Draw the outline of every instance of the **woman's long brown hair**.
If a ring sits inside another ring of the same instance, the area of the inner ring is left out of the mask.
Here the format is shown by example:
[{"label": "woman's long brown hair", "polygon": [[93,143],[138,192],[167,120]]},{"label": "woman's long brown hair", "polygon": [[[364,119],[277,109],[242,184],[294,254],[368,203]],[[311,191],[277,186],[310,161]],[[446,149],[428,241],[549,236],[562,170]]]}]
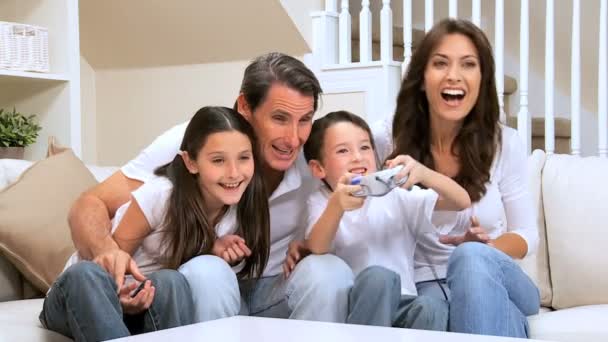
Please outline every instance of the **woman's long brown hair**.
[{"label": "woman's long brown hair", "polygon": [[481,75],[480,91],[475,105],[465,118],[452,146],[452,153],[458,158],[460,165],[459,171],[454,179],[467,190],[473,202],[479,201],[486,191],[486,184],[490,178],[490,171],[497,149],[501,142],[501,132],[499,124],[499,107],[495,81],[495,65],[490,44],[484,33],[472,23],[466,20],[446,19],[438,23],[429,31],[413,54],[399,93],[392,129],[394,150],[389,159],[402,154],[409,155],[431,169],[436,169],[431,150],[431,134],[429,104],[423,90],[425,70],[433,52],[445,36],[452,34],[460,34],[469,38],[476,48],[479,56]]},{"label": "woman's long brown hair", "polygon": [[[203,107],[193,116],[186,129],[180,150],[186,152],[194,161],[211,134],[220,132],[235,131],[242,133],[250,139],[253,151],[254,167],[255,167],[253,176],[237,205],[237,234],[244,238],[252,253],[245,261],[243,269],[238,273],[239,277],[260,277],[268,260],[270,240],[269,235],[269,218],[268,199],[261,173],[257,143],[252,127],[239,113],[227,107]],[[166,247],[163,257],[163,262],[167,268],[175,269],[195,256],[211,253],[214,242],[217,238],[214,226],[204,209],[204,198],[199,187],[197,177],[188,171],[181,156],[177,155],[172,162],[157,169],[155,174],[169,178],[173,186],[162,228],[164,234],[163,243]]]}]

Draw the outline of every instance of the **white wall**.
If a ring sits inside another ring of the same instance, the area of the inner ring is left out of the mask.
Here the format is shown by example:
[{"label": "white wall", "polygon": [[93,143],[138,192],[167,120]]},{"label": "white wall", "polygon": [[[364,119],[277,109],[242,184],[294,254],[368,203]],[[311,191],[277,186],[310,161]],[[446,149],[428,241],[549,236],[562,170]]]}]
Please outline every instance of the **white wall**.
[{"label": "white wall", "polygon": [[85,163],[93,164],[97,164],[97,124],[96,115],[97,111],[96,76],[95,72],[86,59],[82,55],[80,60],[81,90],[82,140],[82,158]]},{"label": "white wall", "polygon": [[115,70],[98,70],[95,75],[96,82],[97,162],[102,165],[121,165],[132,158],[158,135],[171,127],[188,119],[201,107],[207,105],[220,105],[232,107],[236,98],[244,70],[249,61],[168,67]]}]

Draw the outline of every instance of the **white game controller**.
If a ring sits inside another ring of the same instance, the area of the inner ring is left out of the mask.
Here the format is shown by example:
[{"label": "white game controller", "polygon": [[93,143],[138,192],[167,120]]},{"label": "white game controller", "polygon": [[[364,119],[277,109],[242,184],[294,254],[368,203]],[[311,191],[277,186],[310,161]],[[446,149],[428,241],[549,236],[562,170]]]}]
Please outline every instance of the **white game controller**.
[{"label": "white game controller", "polygon": [[352,179],[350,183],[352,185],[360,185],[362,189],[351,194],[356,197],[377,196],[383,196],[385,195],[395,188],[404,184],[407,180],[407,176],[395,182],[395,177],[404,166],[403,165],[399,165],[393,168],[380,171],[369,175],[361,176],[357,176]]}]

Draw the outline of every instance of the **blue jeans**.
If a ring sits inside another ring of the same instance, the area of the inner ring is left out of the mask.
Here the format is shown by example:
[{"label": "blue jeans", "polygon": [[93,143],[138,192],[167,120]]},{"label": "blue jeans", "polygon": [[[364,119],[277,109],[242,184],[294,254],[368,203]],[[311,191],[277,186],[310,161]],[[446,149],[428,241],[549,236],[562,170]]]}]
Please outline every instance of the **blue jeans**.
[{"label": "blue jeans", "polygon": [[68,268],[55,282],[45,299],[40,317],[41,323],[47,328],[78,341],[99,341],[175,327],[192,323],[192,306],[190,289],[184,277],[174,270],[161,270],[150,274],[148,278],[156,289],[152,305],[149,309],[138,315],[124,315],[117,294],[117,287],[112,277],[98,265],[89,261],[82,261]]},{"label": "blue jeans", "polygon": [[[501,336],[519,337],[524,338],[528,337],[528,324],[526,316],[537,314],[540,307],[540,300],[539,291],[532,281],[509,256],[493,247],[481,243],[469,242],[458,246],[452,253],[448,262],[447,279],[447,286],[443,286],[450,299],[449,331],[457,332]],[[419,294],[443,296],[436,282],[425,282],[417,284]]]},{"label": "blue jeans", "polygon": [[448,304],[443,300],[435,297],[425,296],[401,295],[401,279],[397,273],[381,266],[370,266],[362,271],[356,278],[350,295],[349,312],[347,323],[381,326],[443,331],[447,330],[448,316]]},{"label": "blue jeans", "polygon": [[206,255],[197,257],[184,264],[180,270],[188,279],[193,295],[197,321],[228,317],[238,314],[267,317],[338,322],[344,322],[348,311],[348,295],[353,282],[353,274],[349,267],[340,259],[332,255],[311,255],[301,260],[287,280],[282,274],[274,276],[237,281],[234,271],[220,258]]}]

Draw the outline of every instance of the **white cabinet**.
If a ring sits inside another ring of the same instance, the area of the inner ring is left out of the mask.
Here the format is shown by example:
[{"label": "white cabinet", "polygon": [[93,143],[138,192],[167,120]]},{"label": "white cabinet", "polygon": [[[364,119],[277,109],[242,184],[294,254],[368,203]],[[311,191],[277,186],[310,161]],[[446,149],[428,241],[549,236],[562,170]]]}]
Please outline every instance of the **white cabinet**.
[{"label": "white cabinet", "polygon": [[0,0],[0,21],[15,22],[46,27],[48,31],[50,73],[41,73],[0,70],[0,108],[11,109],[15,107],[24,114],[36,114],[42,128],[37,142],[26,149],[26,159],[35,160],[45,157],[48,136],[56,136],[60,144],[71,147],[77,155],[81,157],[82,143],[80,84],[80,64],[78,0]]}]

